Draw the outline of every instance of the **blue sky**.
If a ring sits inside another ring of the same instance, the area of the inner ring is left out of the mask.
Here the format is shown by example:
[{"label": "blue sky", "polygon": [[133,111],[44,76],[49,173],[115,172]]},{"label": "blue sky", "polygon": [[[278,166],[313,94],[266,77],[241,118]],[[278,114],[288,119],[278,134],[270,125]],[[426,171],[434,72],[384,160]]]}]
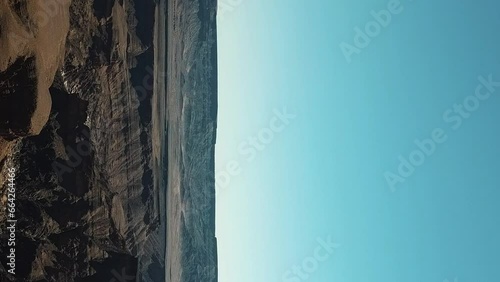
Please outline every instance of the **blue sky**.
[{"label": "blue sky", "polygon": [[[219,51],[219,119],[216,167],[218,176],[217,207],[217,234],[219,241],[219,277],[221,282],[288,281],[306,281],[292,271],[295,264],[301,267],[319,246],[318,239],[330,236],[340,246],[308,275],[307,281],[329,282],[400,281],[414,282],[471,281],[499,281],[500,231],[496,219],[500,211],[499,173],[500,136],[496,125],[500,114],[500,88],[480,104],[456,130],[442,117],[445,111],[463,103],[465,98],[475,94],[479,75],[500,82],[500,5],[494,1],[444,1],[400,0],[402,11],[392,15],[390,23],[379,31],[348,63],[339,45],[343,42],[354,46],[355,27],[363,29],[373,18],[370,12],[386,9],[392,2],[377,0],[352,1],[244,0],[239,1],[218,0],[229,8],[218,21]],[[431,138],[434,128],[441,128],[447,137],[403,183],[398,183],[393,193],[383,175],[388,171],[397,173],[400,155],[406,159],[418,148],[413,141]],[[270,131],[270,123],[285,110],[292,118],[281,125],[263,145],[260,138]],[[249,144],[253,137],[258,141],[259,149]]]}]

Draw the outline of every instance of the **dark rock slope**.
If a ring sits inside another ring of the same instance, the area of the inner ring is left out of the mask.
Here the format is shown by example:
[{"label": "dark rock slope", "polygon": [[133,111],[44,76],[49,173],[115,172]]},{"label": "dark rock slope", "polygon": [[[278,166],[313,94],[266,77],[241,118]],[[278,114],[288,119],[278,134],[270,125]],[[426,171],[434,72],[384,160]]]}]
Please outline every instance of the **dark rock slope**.
[{"label": "dark rock slope", "polygon": [[[0,5],[0,281],[217,281],[217,260],[215,226],[214,151],[217,111],[216,0],[48,0],[40,1],[4,0]],[[5,175],[8,167],[16,167],[17,243],[16,276],[7,274],[7,244],[5,199],[6,189]]]},{"label": "dark rock slope", "polygon": [[[111,281],[125,275],[129,278],[140,277],[145,281],[163,281],[165,249],[159,228],[160,215],[158,193],[153,186],[151,124],[151,102],[153,91],[148,71],[154,68],[153,53],[153,26],[156,4],[152,1],[73,1],[67,8],[69,26],[63,54],[55,71],[48,89],[51,97],[43,103],[51,103],[49,118],[40,132],[32,131],[34,113],[39,107],[38,99],[41,76],[37,71],[40,57],[19,55],[16,60],[10,60],[0,75],[0,135],[9,148],[3,163],[3,170],[8,164],[17,167],[17,214],[18,222],[17,267],[15,277],[6,273],[6,233],[0,234],[0,273],[2,281]],[[10,9],[24,22],[23,29],[35,33],[43,24],[29,25],[30,14],[22,7],[23,1],[11,1]],[[156,250],[143,247],[151,238],[156,236]],[[63,13],[61,1],[55,0],[55,14]],[[5,211],[1,210],[0,229],[5,230]],[[140,16],[136,10],[138,4],[142,10]],[[47,11],[49,18],[56,17]],[[12,35],[2,40],[12,40]],[[33,49],[40,44],[33,44]]]}]

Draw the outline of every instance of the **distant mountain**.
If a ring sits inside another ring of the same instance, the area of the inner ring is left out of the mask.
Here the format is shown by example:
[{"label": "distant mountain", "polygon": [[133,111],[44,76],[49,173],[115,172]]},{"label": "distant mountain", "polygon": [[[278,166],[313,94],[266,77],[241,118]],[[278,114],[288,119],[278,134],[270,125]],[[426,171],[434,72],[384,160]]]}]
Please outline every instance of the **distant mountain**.
[{"label": "distant mountain", "polygon": [[[215,230],[214,147],[217,115],[216,0],[187,1],[115,0],[58,0],[36,1],[10,0],[0,2],[0,211],[0,281],[217,281],[217,258]],[[8,275],[7,216],[7,169],[16,167],[16,275]]]}]

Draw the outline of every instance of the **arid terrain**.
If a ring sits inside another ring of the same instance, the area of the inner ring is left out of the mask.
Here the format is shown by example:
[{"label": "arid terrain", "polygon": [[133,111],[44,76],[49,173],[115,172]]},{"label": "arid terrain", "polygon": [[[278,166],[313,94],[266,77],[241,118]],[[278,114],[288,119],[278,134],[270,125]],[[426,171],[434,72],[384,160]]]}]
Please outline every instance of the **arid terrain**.
[{"label": "arid terrain", "polygon": [[[217,281],[217,257],[215,231],[214,149],[217,112],[216,1],[208,0],[185,1],[123,0],[50,0],[44,1],[4,0],[0,4],[0,281],[148,281]],[[16,275],[7,273],[7,180],[8,171],[11,167],[16,169],[16,216],[17,222]]]}]

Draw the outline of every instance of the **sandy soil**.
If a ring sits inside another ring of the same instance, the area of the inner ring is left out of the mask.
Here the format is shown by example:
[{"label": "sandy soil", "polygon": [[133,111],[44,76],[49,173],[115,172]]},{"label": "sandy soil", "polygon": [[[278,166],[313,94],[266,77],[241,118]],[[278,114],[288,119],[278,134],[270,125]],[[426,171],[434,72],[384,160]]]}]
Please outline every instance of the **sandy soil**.
[{"label": "sandy soil", "polygon": [[[18,1],[27,4],[17,10],[12,7],[18,0],[0,1],[0,71],[5,71],[18,57],[35,56],[37,69],[37,81],[38,91],[35,103],[36,107],[31,119],[31,127],[28,135],[35,135],[39,133],[47,122],[51,108],[51,98],[48,90],[53,81],[55,73],[60,66],[64,57],[64,46],[69,27],[69,8],[71,0],[56,0],[38,1],[34,0]],[[0,163],[9,152],[10,147],[7,141],[0,139]]]}]

